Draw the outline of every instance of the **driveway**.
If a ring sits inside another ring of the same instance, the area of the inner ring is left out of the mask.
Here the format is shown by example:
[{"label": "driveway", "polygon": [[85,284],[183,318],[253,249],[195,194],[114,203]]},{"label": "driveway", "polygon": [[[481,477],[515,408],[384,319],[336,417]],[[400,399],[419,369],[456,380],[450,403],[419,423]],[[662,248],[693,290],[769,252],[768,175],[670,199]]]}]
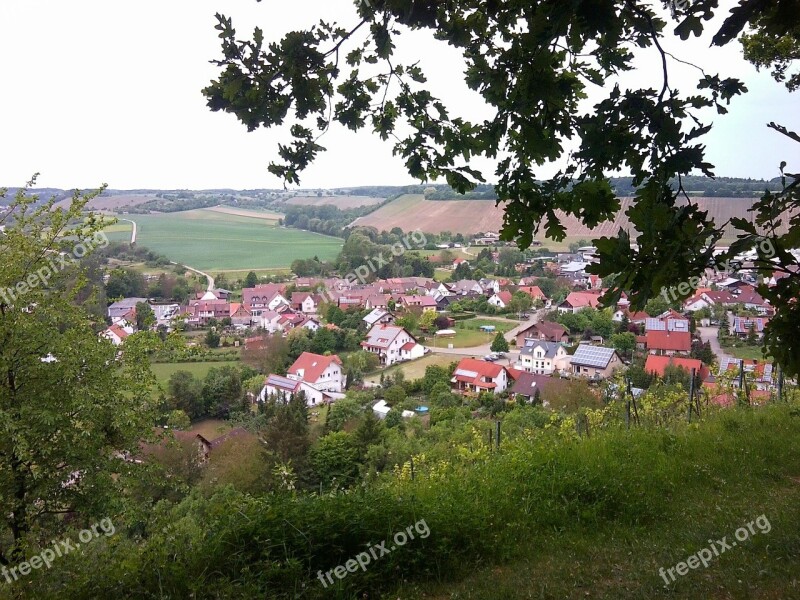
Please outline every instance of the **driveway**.
[{"label": "driveway", "polygon": [[701,339],[704,343],[707,341],[709,342],[712,350],[716,356],[719,364],[722,364],[723,357],[732,358],[731,356],[723,352],[719,343],[718,336],[718,327],[697,327],[697,331],[699,334]]}]

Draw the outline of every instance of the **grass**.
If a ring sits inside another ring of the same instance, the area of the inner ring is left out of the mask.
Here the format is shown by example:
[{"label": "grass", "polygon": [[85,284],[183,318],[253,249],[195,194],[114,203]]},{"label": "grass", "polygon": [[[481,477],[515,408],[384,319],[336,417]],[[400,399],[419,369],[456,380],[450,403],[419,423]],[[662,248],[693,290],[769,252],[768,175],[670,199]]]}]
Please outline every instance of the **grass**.
[{"label": "grass", "polygon": [[[289,267],[293,260],[317,257],[321,260],[331,260],[336,257],[343,243],[341,239],[310,232],[276,226],[276,222],[261,215],[233,214],[211,210],[202,209],[175,213],[126,216],[137,222],[137,243],[164,255],[171,260],[206,271],[220,272],[226,270],[277,269]],[[113,241],[125,241],[130,239],[130,223],[121,223],[112,227],[108,237]]]},{"label": "grass", "polygon": [[152,363],[151,368],[159,384],[162,385],[165,389],[171,376],[178,371],[187,371],[191,373],[202,380],[211,368],[217,368],[225,366],[238,366],[242,363],[238,361],[218,361],[216,362],[186,362],[164,363]]},{"label": "grass", "polygon": [[365,380],[376,383],[380,381],[381,374],[387,375],[392,375],[398,371],[402,371],[407,381],[418,379],[424,376],[426,368],[431,365],[446,366],[453,362],[458,362],[460,357],[456,355],[429,353],[421,358],[392,366],[387,369],[377,371],[365,377]]},{"label": "grass", "polygon": [[[515,327],[519,325],[519,322],[500,318],[476,318],[463,321],[457,321],[454,328],[456,332],[455,336],[451,338],[445,338],[441,337],[437,338],[436,345],[440,347],[447,347],[448,344],[452,344],[454,348],[466,348],[491,343],[498,331],[506,333]],[[480,331],[479,328],[485,325],[490,325],[496,328],[495,332],[488,333]]]}]

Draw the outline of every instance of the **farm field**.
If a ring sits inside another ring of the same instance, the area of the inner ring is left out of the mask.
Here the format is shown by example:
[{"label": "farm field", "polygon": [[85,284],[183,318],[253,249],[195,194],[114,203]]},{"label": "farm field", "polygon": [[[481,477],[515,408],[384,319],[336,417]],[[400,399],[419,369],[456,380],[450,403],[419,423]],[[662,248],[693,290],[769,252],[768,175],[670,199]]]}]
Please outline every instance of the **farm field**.
[{"label": "farm field", "polygon": [[[437,233],[448,231],[455,233],[470,234],[489,231],[496,232],[502,228],[504,214],[503,205],[495,206],[495,200],[459,200],[437,201],[427,200],[420,194],[408,194],[400,197],[370,214],[356,219],[353,224],[373,227],[387,231],[396,226],[407,232],[419,228],[426,232]],[[567,230],[568,241],[556,242],[537,235],[543,246],[556,250],[566,247],[570,241],[616,235],[620,228],[631,228],[625,212],[630,206],[631,198],[621,198],[621,209],[613,220],[594,228],[589,228],[580,223],[577,218],[558,213]],[[708,210],[710,217],[718,224],[726,223],[733,216],[745,216],[755,200],[751,198],[711,198],[699,197],[693,199],[701,210]]]},{"label": "farm field", "polygon": [[[114,211],[138,205],[156,199],[155,194],[117,194],[113,195],[103,195],[93,199],[86,206],[86,210],[103,211]],[[72,199],[67,198],[56,203],[54,207],[67,209]]]},{"label": "farm field", "polygon": [[260,219],[271,221],[277,221],[283,217],[282,214],[266,210],[257,210],[245,209],[222,205],[211,207],[202,210],[225,214]]},{"label": "farm field", "polygon": [[354,208],[379,204],[385,200],[384,198],[379,198],[364,196],[325,196],[321,197],[313,196],[297,196],[286,200],[285,204],[292,205],[317,206],[328,205],[333,205],[340,209]]},{"label": "farm field", "polygon": [[447,366],[453,362],[457,362],[461,357],[456,355],[448,354],[438,354],[430,353],[421,358],[396,365],[384,370],[380,370],[364,377],[365,381],[369,381],[375,383],[379,383],[381,374],[388,375],[392,375],[398,371],[403,371],[406,380],[415,380],[423,377],[425,373],[425,369],[429,366],[435,365],[440,366]]},{"label": "farm field", "polygon": [[[343,243],[341,239],[310,232],[278,227],[275,220],[266,217],[269,213],[231,209],[241,214],[205,209],[163,214],[129,215],[138,224],[137,243],[165,255],[171,260],[203,270],[223,271],[227,269],[246,270],[287,268],[293,260],[316,257],[322,260],[330,260],[336,257]],[[131,224],[121,222],[111,228],[107,235],[113,241],[126,241],[130,239]],[[257,212],[257,217],[241,213]]]}]

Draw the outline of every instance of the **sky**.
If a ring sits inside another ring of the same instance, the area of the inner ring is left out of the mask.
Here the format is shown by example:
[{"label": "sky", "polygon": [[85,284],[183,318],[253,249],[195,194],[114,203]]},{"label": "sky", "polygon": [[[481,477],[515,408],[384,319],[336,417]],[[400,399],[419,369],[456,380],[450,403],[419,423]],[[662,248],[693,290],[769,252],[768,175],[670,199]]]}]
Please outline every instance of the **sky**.
[{"label": "sky", "polygon": [[[358,22],[352,0],[225,0],[140,0],[128,3],[91,0],[1,0],[0,13],[0,186],[19,186],[39,171],[38,187],[91,188],[105,182],[113,189],[281,188],[283,183],[267,171],[267,164],[277,156],[277,143],[288,139],[283,130],[264,130],[248,133],[233,115],[208,110],[200,90],[218,75],[218,69],[208,61],[220,55],[214,15],[218,11],[232,17],[240,37],[248,36],[256,24],[264,30],[266,41],[278,40],[286,31],[306,28],[322,19],[349,25]],[[719,72],[741,78],[751,92],[733,101],[728,116],[705,115],[715,126],[705,140],[708,158],[718,175],[760,178],[777,176],[777,163],[786,159],[790,170],[800,171],[800,148],[765,126],[771,120],[800,131],[799,97],[743,61],[738,42],[721,49],[709,49],[706,42],[668,40],[665,46],[677,56],[701,65],[709,73]],[[416,183],[405,171],[401,158],[393,157],[391,145],[365,129],[357,133],[334,127],[320,142],[329,149],[301,176],[301,188],[308,189],[374,185],[406,185]],[[407,63],[419,61],[429,78],[430,87],[455,113],[477,121],[491,115],[481,98],[467,88],[462,79],[464,64],[458,53],[434,40],[428,32],[410,32],[398,40],[398,58]],[[626,80],[632,86],[647,81],[660,88],[660,61],[654,49],[640,60],[639,69]],[[671,83],[686,93],[696,85],[697,71],[678,63],[671,65]],[[494,181],[492,163],[478,160],[471,165],[484,171],[488,181]],[[552,176],[554,166],[537,170],[537,176]]]}]

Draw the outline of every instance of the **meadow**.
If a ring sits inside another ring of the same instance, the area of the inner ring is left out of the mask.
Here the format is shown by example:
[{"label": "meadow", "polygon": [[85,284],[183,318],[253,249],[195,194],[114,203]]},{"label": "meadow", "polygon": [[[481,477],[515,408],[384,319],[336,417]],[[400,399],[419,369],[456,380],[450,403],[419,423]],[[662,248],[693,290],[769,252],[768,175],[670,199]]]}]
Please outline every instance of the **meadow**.
[{"label": "meadow", "polygon": [[[333,260],[343,246],[341,239],[310,232],[284,228],[277,225],[278,213],[255,213],[239,210],[234,214],[211,209],[201,209],[167,214],[125,215],[138,223],[137,243],[164,255],[171,260],[203,270],[252,269],[272,269],[288,267],[293,260],[317,257],[321,260]],[[131,225],[121,221],[108,230],[107,236],[113,241],[129,241]]]}]

